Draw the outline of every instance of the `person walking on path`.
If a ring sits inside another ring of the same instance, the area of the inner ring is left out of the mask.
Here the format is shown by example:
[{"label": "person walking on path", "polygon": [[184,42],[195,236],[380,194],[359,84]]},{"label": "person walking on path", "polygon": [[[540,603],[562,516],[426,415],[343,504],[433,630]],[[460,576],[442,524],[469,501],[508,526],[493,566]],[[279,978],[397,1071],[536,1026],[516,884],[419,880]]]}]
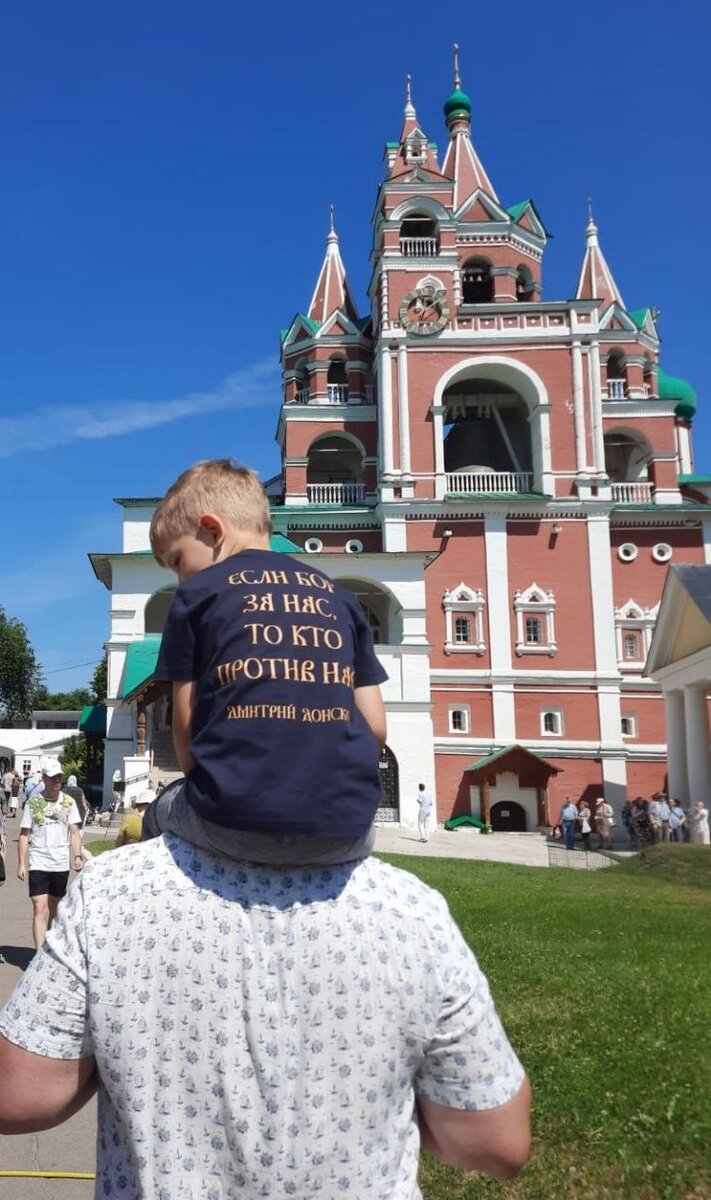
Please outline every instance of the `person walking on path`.
[{"label": "person walking on path", "polygon": [[709,812],[702,801],[697,801],[691,815],[691,840],[693,844],[710,845]]},{"label": "person walking on path", "polygon": [[55,1125],[81,1105],[98,1085],[97,1195],[136,1197],[324,1197],[416,1197],[420,1146],[444,1161],[505,1180],[518,1173],[529,1152],[530,1088],[498,1017],[484,976],[450,916],[444,898],[411,875],[371,856],[336,866],[283,869],[220,857],[169,834],[98,858],[71,889],[42,950],[35,956],[0,1016],[0,1133],[25,1133]]},{"label": "person walking on path", "polygon": [[419,807],[418,816],[418,827],[421,841],[426,843],[429,839],[430,833],[430,826],[434,805],[433,797],[431,792],[423,782],[418,785],[417,803]]},{"label": "person walking on path", "polygon": [[33,938],[36,950],[42,946],[47,930],[56,916],[59,901],[66,894],[70,865],[70,842],[73,869],[78,872],[83,868],[83,861],[80,831],[81,818],[74,800],[61,790],[63,774],[61,765],[57,759],[47,759],[43,765],[43,777],[44,791],[30,796],[23,811],[18,842],[18,878],[23,882],[27,876],[33,911]]},{"label": "person walking on path", "polygon": [[12,768],[8,767],[2,777],[2,813],[7,815],[9,809],[9,805],[14,775]]},{"label": "person walking on path", "polygon": [[595,815],[595,822],[599,843],[598,848],[601,850],[610,848],[612,840],[612,827],[614,814],[611,806],[602,796],[596,800]]},{"label": "person walking on path", "polygon": [[13,777],[10,790],[9,807],[9,814],[11,818],[16,818],[19,804],[19,800],[21,788],[21,782],[16,772],[13,772]]},{"label": "person walking on path", "polygon": [[560,822],[562,826],[563,837],[566,850],[575,850],[575,832],[576,822],[579,816],[577,807],[568,796],[560,814]]}]

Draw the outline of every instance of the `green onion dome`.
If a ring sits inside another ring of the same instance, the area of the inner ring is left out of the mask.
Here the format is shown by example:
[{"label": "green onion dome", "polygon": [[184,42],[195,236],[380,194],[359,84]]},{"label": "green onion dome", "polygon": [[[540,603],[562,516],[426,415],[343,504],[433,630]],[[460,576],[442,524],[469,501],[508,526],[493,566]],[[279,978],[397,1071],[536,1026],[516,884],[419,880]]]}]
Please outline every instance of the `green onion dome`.
[{"label": "green onion dome", "polygon": [[676,400],[675,414],[683,419],[691,421],[694,417],[697,409],[698,399],[694,389],[689,382],[681,378],[672,376],[660,369],[658,369],[658,390],[660,398]]},{"label": "green onion dome", "polygon": [[472,108],[472,104],[468,95],[462,91],[463,90],[457,85],[454,90],[444,104],[444,114],[448,123],[453,117],[463,115],[470,117]]}]

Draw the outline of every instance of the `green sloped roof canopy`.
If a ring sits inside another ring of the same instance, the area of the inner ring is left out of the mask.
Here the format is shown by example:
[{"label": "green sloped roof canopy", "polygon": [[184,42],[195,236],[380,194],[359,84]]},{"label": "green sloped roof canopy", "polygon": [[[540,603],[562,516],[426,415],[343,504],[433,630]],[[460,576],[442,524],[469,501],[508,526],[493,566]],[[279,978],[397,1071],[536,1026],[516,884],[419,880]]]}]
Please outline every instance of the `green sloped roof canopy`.
[{"label": "green sloped roof canopy", "polygon": [[284,535],[280,533],[273,533],[270,537],[270,547],[271,551],[281,553],[303,553],[303,548],[299,546]]},{"label": "green sloped roof canopy", "polygon": [[161,634],[149,634],[142,639],[128,644],[121,694],[121,698],[126,699],[135,693],[151,680],[156,666],[161,644]]},{"label": "green sloped roof canopy", "polygon": [[105,705],[90,705],[88,706],[83,706],[78,727],[81,732],[87,735],[94,734],[105,737],[107,728],[107,710]]},{"label": "green sloped roof canopy", "polygon": [[535,784],[545,785],[550,777],[559,773],[560,769],[554,766],[538,755],[517,744],[513,744],[495,751],[472,763],[464,769],[476,781],[493,783],[498,774],[509,771],[530,780]]},{"label": "green sloped roof canopy", "polygon": [[650,307],[644,307],[633,310],[628,310],[627,314],[640,331],[643,327],[651,311]]}]

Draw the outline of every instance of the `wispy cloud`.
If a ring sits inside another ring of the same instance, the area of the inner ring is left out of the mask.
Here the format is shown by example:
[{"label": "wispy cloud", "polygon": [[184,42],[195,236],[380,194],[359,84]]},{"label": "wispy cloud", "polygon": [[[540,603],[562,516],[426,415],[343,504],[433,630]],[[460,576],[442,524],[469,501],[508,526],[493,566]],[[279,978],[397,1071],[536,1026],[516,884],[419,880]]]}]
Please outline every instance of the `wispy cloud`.
[{"label": "wispy cloud", "polygon": [[92,404],[46,406],[14,416],[0,417],[0,458],[51,448],[77,441],[106,439],[145,430],[202,414],[278,403],[279,382],[274,360],[270,359],[231,374],[213,390],[192,393],[174,399],[137,401],[100,401]]}]

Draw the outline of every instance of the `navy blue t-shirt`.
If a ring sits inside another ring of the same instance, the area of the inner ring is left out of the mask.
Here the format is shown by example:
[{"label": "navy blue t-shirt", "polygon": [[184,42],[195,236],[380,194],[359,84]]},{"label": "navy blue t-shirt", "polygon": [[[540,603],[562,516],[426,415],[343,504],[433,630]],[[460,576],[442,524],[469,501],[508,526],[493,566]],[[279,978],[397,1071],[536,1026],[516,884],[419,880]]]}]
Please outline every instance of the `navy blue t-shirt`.
[{"label": "navy blue t-shirt", "polygon": [[159,680],[197,682],[190,750],[196,765],[186,780],[186,799],[201,816],[221,826],[264,833],[358,837],[368,829],[380,800],[377,740],[354,703],[354,688],[382,683],[387,676],[374,654],[372,637],[364,612],[355,597],[319,571],[288,556],[251,548],[193,575],[178,588],[168,614],[155,676]]}]

